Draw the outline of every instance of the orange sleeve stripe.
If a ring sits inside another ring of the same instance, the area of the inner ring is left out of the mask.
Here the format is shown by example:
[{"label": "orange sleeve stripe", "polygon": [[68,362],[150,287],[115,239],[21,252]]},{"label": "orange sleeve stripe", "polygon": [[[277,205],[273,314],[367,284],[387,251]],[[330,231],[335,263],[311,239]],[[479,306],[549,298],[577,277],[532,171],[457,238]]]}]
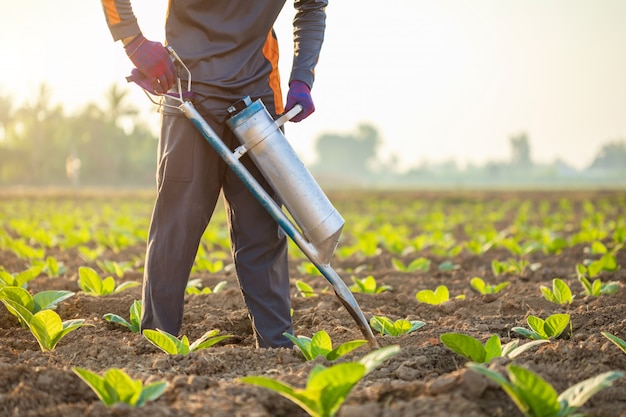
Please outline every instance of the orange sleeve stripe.
[{"label": "orange sleeve stripe", "polygon": [[118,11],[115,5],[115,0],[102,0],[102,2],[107,19],[110,25],[119,24],[121,21]]},{"label": "orange sleeve stripe", "polygon": [[269,85],[274,94],[274,100],[277,114],[282,114],[284,110],[280,80],[279,67],[278,69],[279,52],[278,43],[272,29],[270,30],[263,48],[263,53],[266,59],[270,62],[272,69],[269,78]]}]

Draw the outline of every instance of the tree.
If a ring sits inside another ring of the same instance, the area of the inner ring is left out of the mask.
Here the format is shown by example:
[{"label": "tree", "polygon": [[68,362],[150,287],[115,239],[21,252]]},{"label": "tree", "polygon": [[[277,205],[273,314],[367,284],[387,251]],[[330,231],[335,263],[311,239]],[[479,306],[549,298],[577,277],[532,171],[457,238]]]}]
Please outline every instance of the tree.
[{"label": "tree", "polygon": [[373,126],[366,124],[357,125],[356,133],[344,135],[331,133],[321,135],[316,142],[316,149],[318,156],[318,160],[311,168],[315,173],[352,180],[356,179],[360,180],[372,174],[377,163],[378,148],[382,142],[377,131]]},{"label": "tree", "polygon": [[590,169],[594,169],[608,171],[612,171],[616,173],[621,173],[626,171],[626,141],[622,139],[607,143],[601,149],[590,166]]},{"label": "tree", "polygon": [[533,163],[531,159],[531,155],[530,146],[528,137],[526,133],[521,133],[517,135],[510,138],[510,142],[512,150],[511,165],[517,168],[527,168],[532,167]]}]

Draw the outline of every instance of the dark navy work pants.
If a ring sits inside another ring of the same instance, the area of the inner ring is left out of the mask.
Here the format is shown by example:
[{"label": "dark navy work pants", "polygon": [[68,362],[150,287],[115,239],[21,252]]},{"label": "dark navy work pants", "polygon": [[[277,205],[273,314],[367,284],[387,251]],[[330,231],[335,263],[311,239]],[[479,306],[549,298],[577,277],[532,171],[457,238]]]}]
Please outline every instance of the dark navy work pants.
[{"label": "dark navy work pants", "polygon": [[[164,113],[158,150],[157,195],[151,220],[146,254],[142,301],[143,309],[141,329],[161,329],[175,335],[179,334],[182,322],[185,290],[201,237],[211,218],[221,191],[223,191],[231,240],[231,248],[240,288],[249,311],[258,347],[291,347],[292,343],[282,335],[286,332],[293,333],[290,311],[290,294],[286,236],[275,221],[199,132],[184,115]],[[212,128],[232,150],[239,144],[227,125],[207,119]],[[270,187],[247,155],[240,160],[268,192],[277,199]]]}]

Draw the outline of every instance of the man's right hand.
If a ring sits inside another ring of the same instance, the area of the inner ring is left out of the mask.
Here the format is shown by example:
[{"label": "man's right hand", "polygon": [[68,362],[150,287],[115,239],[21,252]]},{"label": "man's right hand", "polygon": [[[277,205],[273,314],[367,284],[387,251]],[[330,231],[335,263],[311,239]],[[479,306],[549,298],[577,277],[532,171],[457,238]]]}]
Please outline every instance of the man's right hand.
[{"label": "man's right hand", "polygon": [[124,46],[126,52],[128,56],[137,69],[145,76],[152,87],[152,93],[158,94],[162,94],[166,92],[174,85],[176,76],[176,68],[166,48],[160,43],[147,40],[142,34],[140,34]]}]

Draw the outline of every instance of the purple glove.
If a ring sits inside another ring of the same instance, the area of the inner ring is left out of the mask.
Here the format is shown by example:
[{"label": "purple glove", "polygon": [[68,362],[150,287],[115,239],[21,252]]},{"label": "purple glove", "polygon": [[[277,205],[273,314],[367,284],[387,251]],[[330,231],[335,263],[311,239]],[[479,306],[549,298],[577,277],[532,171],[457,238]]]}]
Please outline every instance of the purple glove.
[{"label": "purple glove", "polygon": [[148,41],[142,34],[140,34],[125,46],[126,53],[135,66],[147,79],[151,87],[147,90],[156,94],[161,94],[167,92],[174,84],[176,76],[176,69],[166,48],[159,42]]},{"label": "purple glove", "polygon": [[315,107],[311,95],[310,88],[305,82],[294,80],[290,83],[290,87],[287,96],[285,111],[286,113],[293,108],[296,104],[300,104],[303,110],[291,119],[292,122],[299,122],[307,117],[315,111]]}]

